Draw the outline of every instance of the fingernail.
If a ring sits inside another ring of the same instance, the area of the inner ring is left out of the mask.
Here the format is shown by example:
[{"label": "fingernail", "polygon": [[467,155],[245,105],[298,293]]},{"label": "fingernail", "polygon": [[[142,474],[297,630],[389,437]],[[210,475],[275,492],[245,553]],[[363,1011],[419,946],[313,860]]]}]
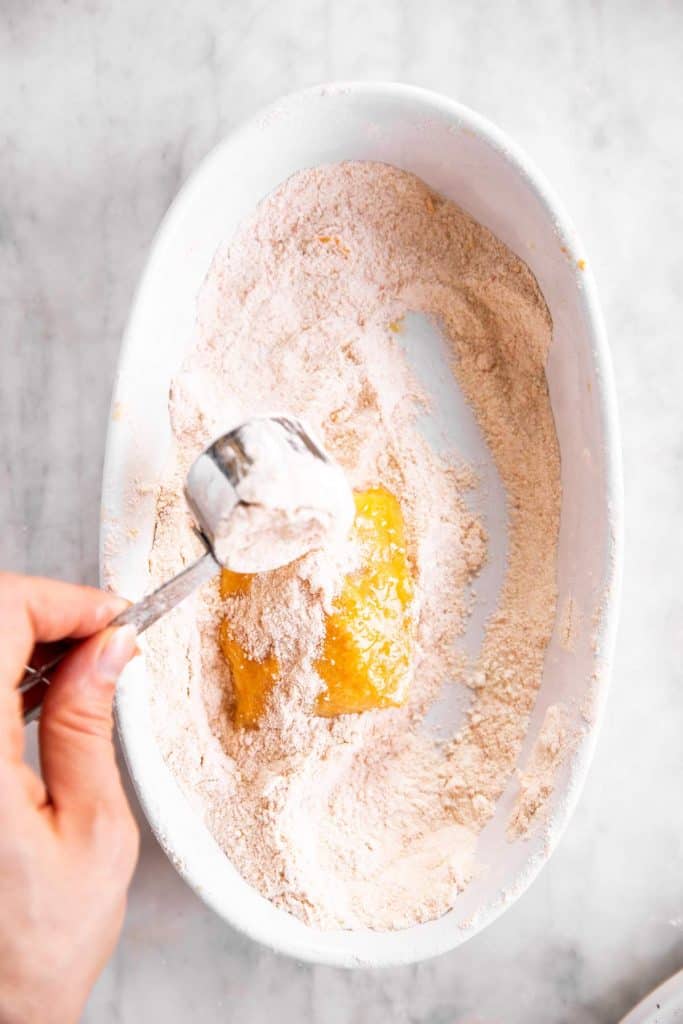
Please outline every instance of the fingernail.
[{"label": "fingernail", "polygon": [[107,625],[119,614],[129,606],[129,602],[125,599],[115,595],[111,595],[109,599],[101,604],[96,613],[96,621],[103,627]]},{"label": "fingernail", "polygon": [[136,653],[137,643],[137,635],[135,626],[127,625],[113,630],[108,640],[99,655],[97,662],[97,671],[105,679],[112,681],[116,680],[125,666]]}]

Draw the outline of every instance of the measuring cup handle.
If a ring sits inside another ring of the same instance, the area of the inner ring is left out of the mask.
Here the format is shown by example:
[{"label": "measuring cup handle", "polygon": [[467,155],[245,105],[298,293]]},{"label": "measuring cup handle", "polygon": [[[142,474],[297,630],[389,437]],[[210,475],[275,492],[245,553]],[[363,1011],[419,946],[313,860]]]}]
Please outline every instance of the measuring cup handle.
[{"label": "measuring cup handle", "polygon": [[[137,603],[131,605],[111,621],[110,626],[134,625],[138,634],[145,630],[182,601],[201,585],[217,574],[220,566],[208,550],[200,559]],[[39,717],[43,699],[50,682],[50,676],[63,660],[81,641],[75,641],[67,646],[62,641],[54,646],[59,651],[38,668],[27,667],[19,685],[22,697],[23,717],[25,725]]]}]

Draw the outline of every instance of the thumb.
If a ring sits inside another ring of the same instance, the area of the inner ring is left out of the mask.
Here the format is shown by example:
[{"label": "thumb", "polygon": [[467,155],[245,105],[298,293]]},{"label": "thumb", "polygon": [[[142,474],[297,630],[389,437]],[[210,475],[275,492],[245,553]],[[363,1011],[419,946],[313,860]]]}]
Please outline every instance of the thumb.
[{"label": "thumb", "polygon": [[132,625],[118,628],[107,629],[84,642],[62,662],[46,694],[40,719],[40,753],[43,778],[56,812],[89,816],[104,805],[114,808],[125,799],[116,762],[112,738],[112,704],[117,677],[136,651],[136,631]]}]

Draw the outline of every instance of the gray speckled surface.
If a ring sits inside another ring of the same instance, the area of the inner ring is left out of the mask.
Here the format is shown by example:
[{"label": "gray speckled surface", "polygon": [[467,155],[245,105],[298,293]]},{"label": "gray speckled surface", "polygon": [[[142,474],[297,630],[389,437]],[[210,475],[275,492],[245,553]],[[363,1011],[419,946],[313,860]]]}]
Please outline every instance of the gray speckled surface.
[{"label": "gray speckled surface", "polygon": [[499,922],[456,952],[418,967],[353,973],[300,965],[268,953],[230,931],[182,884],[146,829],[123,939],[90,1000],[84,1020],[101,1024],[144,1021],[299,1021],[426,1024],[608,1024],[683,961],[683,674],[680,655],[683,553],[683,346],[680,341],[683,144],[683,6],[675,0],[559,0],[480,3],[475,0],[282,0],[202,1],[4,0],[0,14],[0,561],[4,567],[90,581],[96,580],[99,485],[110,390],[119,341],[139,272],[158,222],[180,183],[212,145],[244,117],[282,92],[327,78],[378,77],[401,79],[445,91],[495,120],[524,146],[555,185],[582,235],[600,286],[612,345],[623,421],[627,509],[627,557],[622,620],[608,716],[584,795],[563,843],[535,885]]}]

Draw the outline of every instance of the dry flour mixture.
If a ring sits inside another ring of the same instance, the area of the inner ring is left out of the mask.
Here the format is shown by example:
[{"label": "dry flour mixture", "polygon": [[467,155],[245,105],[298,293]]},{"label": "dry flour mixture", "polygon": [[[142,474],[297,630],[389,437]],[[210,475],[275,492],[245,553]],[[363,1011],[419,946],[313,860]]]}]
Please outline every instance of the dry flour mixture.
[{"label": "dry flour mixture", "polygon": [[[516,764],[540,680],[556,609],[556,555],[560,506],[560,459],[544,371],[553,325],[536,281],[524,263],[480,225],[409,173],[377,163],[344,163],[299,172],[263,201],[234,239],[217,253],[199,300],[197,334],[174,381],[168,404],[176,446],[157,501],[157,526],[149,563],[155,583],[169,577],[198,554],[182,495],[182,480],[191,461],[212,438],[249,417],[287,411],[316,430],[358,494],[380,487],[398,500],[405,537],[402,546],[410,578],[410,682],[406,704],[335,716],[316,714],[327,624],[350,573],[357,572],[362,553],[353,539],[253,579],[245,590],[210,585],[150,631],[146,657],[153,677],[153,712],[158,741],[182,788],[244,878],[274,903],[317,927],[397,929],[446,913],[475,870],[477,840]],[[503,587],[474,664],[458,645],[472,602],[471,584],[487,558],[486,525],[471,510],[466,497],[476,474],[455,452],[436,455],[416,426],[431,398],[418,387],[398,341],[403,315],[418,310],[438,322],[452,350],[452,368],[489,446],[507,495],[508,551]],[[247,666],[277,665],[277,676],[254,729],[235,724],[234,678],[218,637],[224,620]],[[422,724],[430,704],[449,686],[466,687],[470,705],[463,729],[446,740],[436,739]],[[528,827],[542,810],[544,787],[527,780],[515,831]],[[560,714],[552,719],[553,742],[538,754],[540,765],[556,763],[562,743]]]}]

